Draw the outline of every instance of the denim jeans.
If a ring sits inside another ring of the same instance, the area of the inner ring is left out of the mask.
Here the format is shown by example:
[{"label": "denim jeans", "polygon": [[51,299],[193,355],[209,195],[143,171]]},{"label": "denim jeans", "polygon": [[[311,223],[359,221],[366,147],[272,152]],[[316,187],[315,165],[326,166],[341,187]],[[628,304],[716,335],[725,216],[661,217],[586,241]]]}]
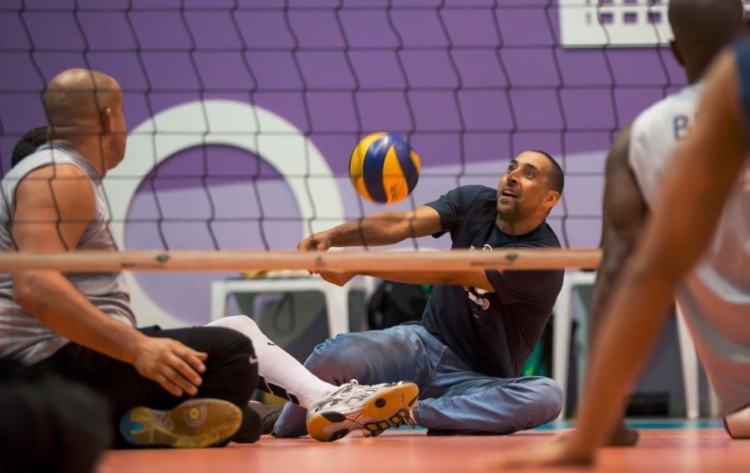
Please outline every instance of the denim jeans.
[{"label": "denim jeans", "polygon": [[[541,425],[556,418],[562,407],[562,392],[554,381],[545,377],[496,378],[474,371],[451,350],[422,326],[416,324],[398,326],[383,330],[342,334],[319,345],[307,359],[304,366],[325,381],[338,385],[355,378],[362,384],[373,384],[403,380],[415,382],[420,388],[419,400],[413,410],[414,417],[418,424],[434,431],[461,433],[507,434]],[[294,437],[306,434],[305,422],[306,410],[287,402],[274,429],[276,437]]]}]

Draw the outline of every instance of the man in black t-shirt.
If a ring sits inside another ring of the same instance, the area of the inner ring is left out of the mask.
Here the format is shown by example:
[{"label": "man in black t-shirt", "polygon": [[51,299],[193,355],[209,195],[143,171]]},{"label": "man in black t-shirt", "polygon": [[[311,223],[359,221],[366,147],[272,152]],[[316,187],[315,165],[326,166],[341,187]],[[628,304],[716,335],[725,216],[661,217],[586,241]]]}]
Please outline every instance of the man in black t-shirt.
[{"label": "man in black t-shirt", "polygon": [[[394,271],[367,274],[397,281],[435,285],[420,323],[400,325],[385,330],[343,334],[318,346],[305,363],[306,367],[324,380],[339,384],[354,378],[366,384],[409,379],[418,384],[420,391],[419,403],[413,408],[410,420],[429,429],[431,433],[487,433],[504,434],[536,426],[557,418],[562,404],[562,393],[552,379],[537,377],[518,378],[520,368],[541,336],[562,284],[563,271],[501,271],[476,269],[460,273],[424,274]],[[393,244],[407,238],[450,233],[454,248],[471,248],[484,251],[505,247],[560,247],[559,241],[545,220],[550,211],[559,201],[565,179],[559,165],[545,151],[524,151],[511,161],[497,189],[481,186],[465,186],[452,190],[435,201],[410,212],[383,212],[341,225],[302,240],[297,248],[302,251],[324,251],[333,246]],[[280,438],[305,434],[305,410],[287,404],[273,432]],[[354,274],[322,273],[324,279],[337,284],[345,284]],[[349,428],[332,418],[331,429]]]}]

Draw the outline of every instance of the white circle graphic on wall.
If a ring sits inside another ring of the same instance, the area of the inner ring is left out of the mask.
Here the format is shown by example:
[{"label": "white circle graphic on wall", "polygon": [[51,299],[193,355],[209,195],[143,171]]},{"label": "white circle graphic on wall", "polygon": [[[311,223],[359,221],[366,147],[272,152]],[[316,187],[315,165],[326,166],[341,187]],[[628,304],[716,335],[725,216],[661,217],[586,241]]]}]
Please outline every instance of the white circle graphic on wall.
[{"label": "white circle graphic on wall", "polygon": [[[162,111],[130,131],[124,160],[103,179],[103,187],[109,203],[111,215],[110,228],[118,247],[125,250],[126,219],[130,205],[145,176],[165,160],[178,153],[197,146],[218,145],[235,147],[257,155],[273,167],[284,177],[297,203],[305,235],[341,223],[345,215],[338,186],[332,171],[321,152],[300,130],[279,115],[256,105],[231,100],[206,100],[186,103]],[[159,325],[166,329],[184,324],[164,310],[146,292],[132,273],[126,273],[131,295],[131,304],[140,325]]]}]

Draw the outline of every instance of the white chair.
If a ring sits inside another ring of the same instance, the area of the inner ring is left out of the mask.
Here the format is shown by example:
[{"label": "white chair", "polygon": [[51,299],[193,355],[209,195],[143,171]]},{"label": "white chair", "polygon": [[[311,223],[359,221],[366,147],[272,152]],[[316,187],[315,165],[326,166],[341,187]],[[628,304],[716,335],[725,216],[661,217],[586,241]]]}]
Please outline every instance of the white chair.
[{"label": "white chair", "polygon": [[359,290],[367,292],[369,287],[362,276],[353,279],[341,287],[331,284],[316,275],[314,276],[292,277],[272,277],[261,279],[249,279],[221,280],[213,281],[211,287],[211,319],[214,320],[226,316],[226,309],[229,296],[240,294],[314,292],[322,293],[325,300],[328,325],[330,337],[349,331],[349,310],[348,306],[349,294],[351,290]]},{"label": "white chair", "polygon": [[[563,285],[554,308],[553,347],[553,377],[557,382],[563,393],[567,394],[568,364],[571,335],[572,313],[572,296],[576,288],[587,286],[593,286],[596,276],[596,272],[576,271],[565,272]],[[692,420],[699,418],[699,367],[694,345],[678,306],[677,311],[678,337],[684,383],[684,388],[687,412],[687,417]],[[584,317],[581,322],[584,345],[580,358],[586,357],[587,327],[587,321]],[[583,370],[579,370],[579,394],[583,383],[584,375]],[[565,403],[558,419],[564,419],[566,412]],[[711,408],[712,414],[717,410],[716,406],[712,397]],[[586,311],[581,312],[587,317]],[[585,367],[585,362],[580,364]]]}]

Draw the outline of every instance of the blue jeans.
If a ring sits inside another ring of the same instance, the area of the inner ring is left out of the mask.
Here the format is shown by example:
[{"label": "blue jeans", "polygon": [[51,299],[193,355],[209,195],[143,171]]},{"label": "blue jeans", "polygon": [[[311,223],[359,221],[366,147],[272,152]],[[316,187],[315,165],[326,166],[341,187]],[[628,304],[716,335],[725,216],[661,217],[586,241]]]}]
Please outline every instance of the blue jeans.
[{"label": "blue jeans", "polygon": [[[304,366],[325,381],[338,385],[355,378],[364,385],[405,380],[415,382],[420,388],[419,401],[413,409],[413,415],[418,424],[432,430],[471,433],[506,434],[534,427],[555,419],[561,410],[563,393],[552,379],[541,377],[509,378],[496,378],[474,371],[450,349],[419,324],[398,326],[383,330],[342,334],[319,345],[307,359]],[[305,420],[306,410],[288,402],[284,407],[273,433],[278,437],[294,437],[306,434]]]}]

